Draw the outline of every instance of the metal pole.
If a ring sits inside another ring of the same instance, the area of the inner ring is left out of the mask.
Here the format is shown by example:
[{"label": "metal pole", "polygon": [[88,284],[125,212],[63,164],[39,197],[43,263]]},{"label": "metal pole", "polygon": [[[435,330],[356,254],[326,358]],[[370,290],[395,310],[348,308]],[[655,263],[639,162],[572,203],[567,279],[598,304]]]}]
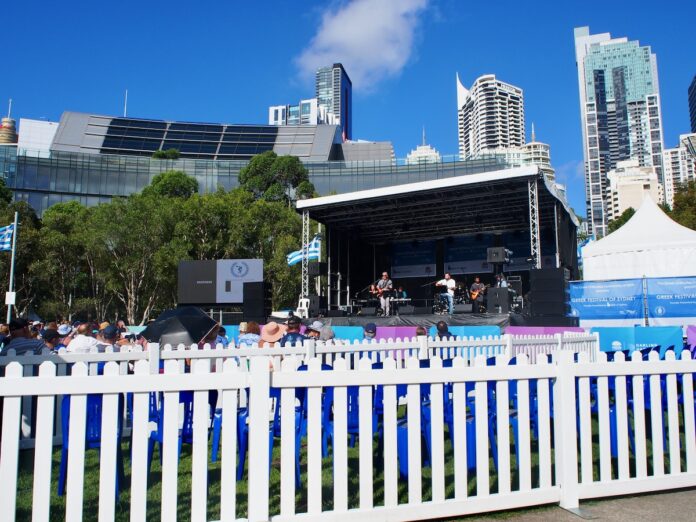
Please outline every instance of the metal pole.
[{"label": "metal pole", "polygon": [[309,232],[309,213],[305,210],[302,215],[302,249],[301,272],[301,298],[307,298],[308,296],[309,277],[308,272],[308,254]]},{"label": "metal pole", "polygon": [[[350,292],[350,236],[347,241],[347,270],[346,268],[347,276],[347,285],[346,289],[347,293],[346,300],[346,304],[349,308],[351,303]],[[349,309],[352,314],[352,310],[350,307]]]},{"label": "metal pole", "polygon": [[554,223],[555,239],[556,261],[556,268],[560,268],[561,265],[560,260],[559,244],[558,221],[558,204],[556,201],[554,204]]},{"label": "metal pole", "polygon": [[534,268],[541,269],[541,252],[540,243],[539,220],[538,193],[537,178],[528,180],[529,221],[530,231],[530,252],[534,264]]},{"label": "metal pole", "polygon": [[[9,291],[10,293],[14,291],[14,276],[15,264],[16,244],[16,240],[18,232],[18,212],[15,212],[14,219],[13,233],[12,240],[12,246],[11,263],[10,272]],[[9,323],[11,319],[12,311],[12,304],[8,304],[7,315],[7,323]]]},{"label": "metal pole", "polygon": [[331,272],[332,269],[331,264],[331,235],[330,230],[327,226],[327,309],[331,309],[331,279],[332,281]]}]

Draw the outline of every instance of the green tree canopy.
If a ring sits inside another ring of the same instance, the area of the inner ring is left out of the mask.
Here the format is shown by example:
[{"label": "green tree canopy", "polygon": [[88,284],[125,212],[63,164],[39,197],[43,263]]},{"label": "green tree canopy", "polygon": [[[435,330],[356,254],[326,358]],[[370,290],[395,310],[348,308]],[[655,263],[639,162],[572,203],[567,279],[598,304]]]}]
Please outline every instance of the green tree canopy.
[{"label": "green tree canopy", "polygon": [[608,234],[609,234],[615,231],[625,224],[636,212],[632,207],[627,208],[619,217],[613,220],[608,223]]},{"label": "green tree canopy", "polygon": [[198,192],[198,181],[193,177],[186,174],[185,172],[176,170],[169,170],[156,175],[152,180],[149,186],[145,187],[142,192],[143,195],[147,195],[163,197],[173,197],[188,198]]},{"label": "green tree canopy", "polygon": [[180,153],[178,149],[175,148],[171,148],[166,150],[158,150],[154,152],[152,157],[156,159],[168,159],[175,160],[180,158]]},{"label": "green tree canopy", "polygon": [[12,202],[13,196],[11,189],[8,188],[4,179],[0,177],[0,205],[8,205]]},{"label": "green tree canopy", "polygon": [[689,181],[688,183],[678,186],[674,195],[674,201],[672,210],[670,214],[671,218],[680,224],[689,228],[696,230],[696,181]]},{"label": "green tree canopy", "polygon": [[315,192],[314,187],[309,180],[307,170],[297,157],[291,156],[278,156],[272,151],[267,151],[252,158],[248,165],[241,169],[239,176],[240,187],[250,192],[258,199],[264,199],[268,201],[279,201],[288,204],[292,201],[306,197],[311,197]]}]

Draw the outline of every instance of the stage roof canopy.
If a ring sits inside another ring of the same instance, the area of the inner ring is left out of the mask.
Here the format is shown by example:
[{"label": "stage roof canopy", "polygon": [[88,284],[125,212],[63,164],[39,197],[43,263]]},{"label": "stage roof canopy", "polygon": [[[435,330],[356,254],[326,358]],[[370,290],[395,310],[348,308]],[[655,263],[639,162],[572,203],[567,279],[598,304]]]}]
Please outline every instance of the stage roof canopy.
[{"label": "stage roof canopy", "polygon": [[335,230],[345,231],[366,241],[376,243],[400,240],[417,240],[478,233],[529,230],[529,180],[537,180],[540,226],[554,226],[554,205],[558,203],[558,211],[567,213],[574,224],[578,226],[578,220],[551,183],[546,181],[536,165],[386,187],[297,201],[297,212],[307,211],[311,218]]}]

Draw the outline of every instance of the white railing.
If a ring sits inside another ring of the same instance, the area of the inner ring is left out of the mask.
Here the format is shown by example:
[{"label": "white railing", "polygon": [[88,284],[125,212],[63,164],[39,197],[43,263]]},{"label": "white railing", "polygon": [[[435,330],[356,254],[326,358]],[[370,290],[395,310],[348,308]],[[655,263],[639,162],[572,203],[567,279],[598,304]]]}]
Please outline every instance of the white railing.
[{"label": "white railing", "polygon": [[[418,356],[408,357],[402,369],[391,355],[383,360],[383,369],[372,370],[373,359],[365,355],[352,371],[344,357],[334,358],[332,371],[322,371],[322,358],[309,358],[307,371],[296,371],[305,355],[286,356],[274,372],[267,357],[250,357],[250,371],[228,356],[219,372],[211,372],[213,359],[192,354],[190,373],[183,374],[179,360],[163,352],[164,373],[152,375],[148,360],[135,361],[133,375],[121,375],[118,361],[107,362],[101,376],[89,375],[88,362],[75,362],[70,376],[58,377],[54,362],[43,362],[37,376],[25,376],[21,364],[10,363],[0,383],[0,396],[4,402],[0,464],[2,517],[48,520],[51,504],[51,476],[54,414],[60,395],[71,396],[65,519],[81,520],[86,495],[98,498],[99,519],[114,519],[120,394],[133,394],[129,511],[132,521],[155,517],[174,521],[186,502],[192,520],[206,520],[209,509],[222,520],[347,520],[359,516],[373,519],[410,520],[453,516],[555,502],[572,509],[583,499],[696,485],[696,428],[694,418],[694,382],[696,360],[677,360],[670,351],[661,362],[655,353],[645,362],[637,352],[629,362],[619,353],[611,364],[602,353],[592,362],[589,353],[555,352],[554,361],[539,355],[533,365],[523,353],[512,367],[507,354],[499,355],[489,367],[486,355],[477,356],[472,367],[466,358],[457,355],[448,369],[438,355],[430,358],[430,368],[421,368]],[[160,512],[147,511],[148,471],[148,439],[152,430],[149,400],[151,392],[162,392],[162,459]],[[85,471],[86,401],[91,394],[102,395],[101,446],[98,471]],[[182,419],[179,391],[192,391],[192,438],[190,471],[178,465],[178,442]],[[211,420],[208,402],[211,391],[217,391],[221,432],[220,474],[209,474],[208,439]],[[20,471],[21,402],[36,398],[36,444]],[[241,441],[237,434],[248,427],[247,499],[237,499],[236,460]],[[274,437],[280,474],[269,474],[269,444]],[[303,486],[296,490],[296,442],[306,455],[299,467]],[[242,390],[251,393],[245,415],[237,415]],[[208,496],[213,482],[219,480],[219,508]],[[33,511],[16,514],[17,495],[32,495],[19,503]],[[375,419],[377,390],[383,396],[381,419]],[[348,450],[348,434],[357,435],[357,450]],[[324,436],[331,438],[329,455],[321,455]],[[180,481],[190,484],[190,491],[179,491]],[[380,440],[381,454],[373,452],[376,438]],[[34,483],[32,488],[18,488],[18,483]],[[407,462],[407,477],[398,477]],[[401,392],[406,411],[398,406]],[[333,468],[327,481],[326,466]]]},{"label": "white railing", "polygon": [[[443,360],[450,360],[458,356],[471,366],[476,356],[492,357],[502,354],[512,357],[525,353],[533,363],[538,353],[548,354],[558,349],[589,353],[594,362],[599,345],[597,334],[571,334],[529,337],[504,335],[479,338],[456,338],[443,340],[424,337],[400,340],[358,341],[306,341],[293,347],[282,347],[277,343],[273,346],[240,348],[206,345],[202,350],[196,345],[188,346],[180,345],[176,346],[151,344],[144,350],[139,345],[127,346],[126,350],[101,352],[95,348],[88,353],[72,353],[63,349],[57,352],[45,351],[39,355],[28,353],[17,355],[11,350],[0,356],[0,371],[12,362],[19,362],[23,367],[23,376],[35,376],[41,363],[48,361],[56,363],[56,376],[68,376],[74,363],[83,362],[88,365],[88,375],[97,375],[108,361],[117,362],[122,375],[132,372],[135,362],[143,360],[148,361],[150,374],[159,374],[165,361],[176,360],[182,374],[193,360],[207,359],[212,361],[214,371],[222,371],[222,364],[228,359],[234,359],[243,369],[249,369],[251,359],[262,356],[271,358],[274,369],[280,369],[282,360],[288,356],[301,357],[305,363],[315,356],[321,358],[323,364],[332,366],[335,359],[340,357],[346,360],[348,369],[357,369],[360,360],[367,356],[373,363],[382,362],[389,357],[394,358],[398,368],[403,368],[408,357],[427,359],[436,356]],[[36,424],[33,401],[26,397],[22,403],[22,448],[32,447],[34,443]],[[61,408],[56,408],[54,428],[54,443],[61,444]],[[126,409],[124,415],[124,431],[129,434],[131,420]],[[246,405],[246,396],[241,397],[242,404]]]}]

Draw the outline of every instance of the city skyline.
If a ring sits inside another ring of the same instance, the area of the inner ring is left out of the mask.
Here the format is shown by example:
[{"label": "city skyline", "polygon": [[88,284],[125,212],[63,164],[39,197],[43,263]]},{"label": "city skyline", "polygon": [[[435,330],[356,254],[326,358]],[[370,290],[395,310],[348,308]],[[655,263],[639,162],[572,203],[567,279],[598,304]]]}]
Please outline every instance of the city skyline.
[{"label": "city skyline", "polygon": [[[608,7],[598,2],[585,2],[582,12],[571,13],[550,3],[541,17],[528,12],[500,13],[494,29],[474,22],[487,14],[483,6],[463,6],[451,1],[408,1],[390,10],[384,3],[365,0],[328,5],[314,4],[301,13],[281,3],[271,3],[271,10],[244,5],[191,10],[175,1],[165,14],[149,6],[137,6],[138,17],[128,17],[136,9],[127,2],[119,10],[105,6],[78,12],[50,5],[36,11],[17,4],[6,7],[11,23],[8,37],[16,50],[5,58],[6,68],[0,99],[14,98],[13,116],[57,121],[64,110],[121,115],[125,88],[129,90],[129,115],[133,117],[240,123],[266,123],[269,105],[308,98],[314,90],[313,76],[306,73],[322,58],[325,65],[341,61],[353,82],[353,138],[393,141],[397,158],[402,158],[419,143],[423,124],[428,128],[428,141],[444,155],[457,153],[456,91],[453,82],[457,70],[465,86],[486,73],[524,89],[527,134],[535,123],[538,140],[550,144],[558,182],[567,184],[570,203],[580,215],[584,214],[583,158],[576,69],[573,48],[573,28],[589,24],[593,33],[607,32],[649,45],[658,58],[662,104],[665,148],[676,146],[680,135],[689,132],[687,89],[694,74],[693,60],[688,60],[688,31],[678,30],[696,8],[686,6],[676,20],[657,13],[625,8],[627,4]],[[360,22],[367,7],[376,22],[388,20],[396,33],[378,37]],[[107,29],[118,28],[119,44],[115,48],[96,38],[101,32],[93,26],[97,18]],[[335,28],[349,21],[363,47]],[[218,45],[220,53],[209,51]]]}]

